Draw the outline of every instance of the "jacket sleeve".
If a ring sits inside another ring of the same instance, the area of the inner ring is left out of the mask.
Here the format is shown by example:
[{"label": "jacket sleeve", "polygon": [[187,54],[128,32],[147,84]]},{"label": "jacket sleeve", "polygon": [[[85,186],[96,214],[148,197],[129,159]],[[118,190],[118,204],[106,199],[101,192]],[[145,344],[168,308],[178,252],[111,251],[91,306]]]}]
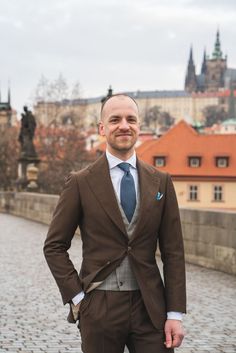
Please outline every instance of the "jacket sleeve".
[{"label": "jacket sleeve", "polygon": [[75,174],[71,173],[65,180],[64,187],[54,212],[53,217],[48,232],[44,245],[44,254],[49,267],[55,279],[61,293],[63,302],[65,304],[69,302],[72,298],[82,290],[81,283],[77,272],[74,267],[74,266],[69,257],[68,250],[70,248],[72,239],[78,226],[81,215],[81,208],[77,178]]},{"label": "jacket sleeve", "polygon": [[180,218],[178,205],[173,183],[168,173],[167,175],[165,197],[165,201],[159,233],[159,244],[163,266],[163,270],[165,289],[166,308],[168,312],[172,311],[186,313],[186,289],[185,268],[184,251],[182,234]]}]

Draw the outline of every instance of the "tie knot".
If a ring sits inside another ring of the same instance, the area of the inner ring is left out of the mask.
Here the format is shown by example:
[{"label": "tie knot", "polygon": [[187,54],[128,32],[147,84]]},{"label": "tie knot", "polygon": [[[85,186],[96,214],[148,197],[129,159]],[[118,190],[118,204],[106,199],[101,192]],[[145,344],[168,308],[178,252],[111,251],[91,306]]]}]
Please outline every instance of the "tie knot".
[{"label": "tie knot", "polygon": [[123,163],[118,164],[118,167],[123,170],[123,171],[127,173],[130,172],[130,164],[125,162],[121,162]]}]

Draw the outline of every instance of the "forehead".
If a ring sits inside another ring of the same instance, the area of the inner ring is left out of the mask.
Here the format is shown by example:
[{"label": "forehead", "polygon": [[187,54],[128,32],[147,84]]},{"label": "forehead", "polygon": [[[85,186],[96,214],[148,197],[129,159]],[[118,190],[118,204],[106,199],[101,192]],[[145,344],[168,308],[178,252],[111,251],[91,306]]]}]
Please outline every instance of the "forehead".
[{"label": "forehead", "polygon": [[110,98],[105,104],[102,113],[102,118],[107,117],[111,115],[117,114],[117,115],[125,113],[138,116],[138,108],[134,101],[130,98],[126,96],[115,96],[117,97]]}]

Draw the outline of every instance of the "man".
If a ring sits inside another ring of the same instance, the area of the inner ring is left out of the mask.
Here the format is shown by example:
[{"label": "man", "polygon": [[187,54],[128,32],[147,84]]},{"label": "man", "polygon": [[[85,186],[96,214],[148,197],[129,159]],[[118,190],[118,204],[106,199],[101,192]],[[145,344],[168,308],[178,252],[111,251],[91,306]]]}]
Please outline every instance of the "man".
[{"label": "man", "polygon": [[[127,95],[113,95],[103,103],[99,128],[100,134],[106,137],[107,145],[106,154],[102,156],[93,164],[81,171],[70,174],[66,181],[52,220],[44,247],[44,252],[49,266],[60,289],[64,304],[70,303],[69,321],[75,322],[79,318],[83,353],[123,353],[125,344],[131,353],[156,353],[173,352],[173,348],[179,346],[183,338],[182,315],[185,311],[185,275],[183,245],[178,207],[172,182],[169,175],[161,172],[137,159],[134,148],[139,134],[140,125],[138,107],[135,101]],[[83,259],[79,276],[71,262],[67,253],[77,226],[80,228],[83,250]],[[160,276],[155,257],[158,241],[163,263],[164,285]]]}]

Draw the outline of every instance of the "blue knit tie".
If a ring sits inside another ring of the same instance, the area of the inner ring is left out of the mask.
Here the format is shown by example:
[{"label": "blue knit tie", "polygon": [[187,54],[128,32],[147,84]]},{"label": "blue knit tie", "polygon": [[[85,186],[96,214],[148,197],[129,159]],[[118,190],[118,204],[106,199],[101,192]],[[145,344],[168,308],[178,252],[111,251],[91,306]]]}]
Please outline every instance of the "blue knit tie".
[{"label": "blue knit tie", "polygon": [[124,175],[121,180],[120,195],[120,199],[121,205],[129,222],[131,222],[135,210],[136,204],[136,196],[134,180],[132,175],[130,172],[130,167],[129,163],[124,162],[119,164],[118,163],[118,167],[124,171]]}]

